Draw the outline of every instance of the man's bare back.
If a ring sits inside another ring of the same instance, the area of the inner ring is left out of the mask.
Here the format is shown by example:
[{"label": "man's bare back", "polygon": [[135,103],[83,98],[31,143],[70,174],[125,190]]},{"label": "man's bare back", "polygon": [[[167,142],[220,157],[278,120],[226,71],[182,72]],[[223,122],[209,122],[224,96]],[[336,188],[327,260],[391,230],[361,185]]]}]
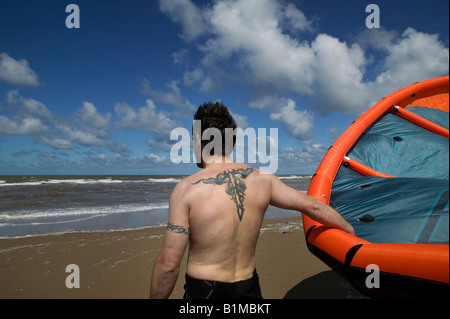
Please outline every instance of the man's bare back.
[{"label": "man's bare back", "polygon": [[247,279],[251,277],[256,266],[255,257],[255,250],[262,221],[270,199],[270,184],[268,179],[258,170],[242,164],[217,164],[187,178],[182,182],[186,184],[183,188],[186,204],[190,206],[189,215],[189,223],[191,232],[187,270],[188,275],[194,278],[227,282],[234,282]]}]

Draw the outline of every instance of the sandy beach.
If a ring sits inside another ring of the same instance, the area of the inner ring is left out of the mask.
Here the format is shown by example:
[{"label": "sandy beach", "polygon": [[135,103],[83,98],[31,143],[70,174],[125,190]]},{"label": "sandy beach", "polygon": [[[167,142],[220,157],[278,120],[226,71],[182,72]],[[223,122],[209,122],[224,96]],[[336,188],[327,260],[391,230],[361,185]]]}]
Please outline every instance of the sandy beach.
[{"label": "sandy beach", "polygon": [[[163,240],[164,228],[148,228],[139,230],[107,232],[75,233],[7,239],[0,239],[0,298],[4,299],[29,298],[34,299],[63,298],[111,299],[109,298],[140,299],[148,298],[152,267]],[[272,299],[293,298],[340,298],[353,299],[363,297],[321,261],[310,253],[306,246],[300,218],[294,219],[265,220],[257,247],[257,269],[264,298]],[[185,255],[178,280],[170,299],[181,299],[184,292],[183,288],[186,259]],[[74,274],[72,269],[66,272],[66,267],[73,263],[79,267],[80,288],[67,288],[66,279]]]}]

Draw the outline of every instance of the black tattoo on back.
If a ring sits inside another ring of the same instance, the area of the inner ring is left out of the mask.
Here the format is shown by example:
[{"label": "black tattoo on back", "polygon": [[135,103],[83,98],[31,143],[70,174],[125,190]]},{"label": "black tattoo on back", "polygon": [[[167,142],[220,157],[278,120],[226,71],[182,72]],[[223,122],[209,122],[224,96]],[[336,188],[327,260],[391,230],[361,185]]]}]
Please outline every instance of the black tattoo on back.
[{"label": "black tattoo on back", "polygon": [[167,230],[169,230],[173,232],[181,234],[190,235],[190,228],[186,228],[182,226],[176,225],[170,222],[168,222],[167,226]]},{"label": "black tattoo on back", "polygon": [[194,183],[192,183],[193,185],[197,184],[201,182],[208,184],[221,185],[226,184],[226,188],[225,190],[226,194],[230,195],[236,206],[238,215],[240,221],[242,221],[244,210],[245,191],[247,186],[243,180],[249,176],[253,172],[253,168],[248,168],[246,169],[240,169],[226,170],[214,177],[209,178],[201,179]]}]

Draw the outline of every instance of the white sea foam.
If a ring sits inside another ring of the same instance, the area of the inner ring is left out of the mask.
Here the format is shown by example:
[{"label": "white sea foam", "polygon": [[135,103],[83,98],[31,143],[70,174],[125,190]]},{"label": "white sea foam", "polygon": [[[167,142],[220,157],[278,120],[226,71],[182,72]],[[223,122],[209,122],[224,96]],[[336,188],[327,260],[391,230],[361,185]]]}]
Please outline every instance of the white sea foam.
[{"label": "white sea foam", "polygon": [[115,179],[107,178],[103,178],[105,179],[66,179],[62,180],[58,179],[51,179],[43,183],[54,184],[64,183],[81,184],[93,184],[100,183],[104,184],[117,183],[121,183],[124,181]]},{"label": "white sea foam", "polygon": [[91,207],[75,208],[57,209],[45,211],[25,211],[10,213],[7,212],[0,214],[0,222],[12,220],[18,221],[19,220],[31,220],[41,218],[48,218],[71,217],[85,215],[102,215],[128,213],[136,213],[159,209],[168,209],[168,203],[161,203],[159,204],[148,204],[144,205],[140,204],[135,205],[131,204],[117,205],[113,206]]},{"label": "white sea foam", "polygon": [[0,187],[23,186],[37,186],[41,185],[60,184],[109,184],[116,183],[114,184],[123,183],[123,181],[115,179],[107,178],[102,179],[52,179],[40,181],[29,181],[25,182],[7,183],[4,181],[0,181]]},{"label": "white sea foam", "polygon": [[169,183],[176,183],[181,181],[181,179],[177,178],[148,178],[148,181],[152,182]]},{"label": "white sea foam", "polygon": [[145,180],[125,180],[109,178],[93,179],[52,179],[37,181],[14,182],[8,183],[4,180],[0,180],[0,187],[25,186],[38,186],[42,185],[63,184],[76,184],[80,185],[87,184],[118,184],[126,182],[129,183],[155,182],[156,183],[176,183],[182,180],[179,178],[168,177],[170,178],[149,178]]}]

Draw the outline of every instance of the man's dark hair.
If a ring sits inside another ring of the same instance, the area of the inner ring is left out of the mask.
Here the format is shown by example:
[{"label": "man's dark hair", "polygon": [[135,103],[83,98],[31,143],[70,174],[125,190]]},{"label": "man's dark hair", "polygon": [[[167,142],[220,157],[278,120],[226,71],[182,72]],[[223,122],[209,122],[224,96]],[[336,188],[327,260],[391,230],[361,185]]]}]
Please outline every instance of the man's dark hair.
[{"label": "man's dark hair", "polygon": [[[194,120],[201,120],[201,136],[203,136],[203,132],[209,128],[214,128],[218,129],[221,133],[222,139],[222,155],[230,155],[225,153],[226,138],[225,129],[229,128],[233,130],[233,149],[236,141],[235,130],[237,126],[236,122],[230,113],[227,106],[225,106],[222,102],[219,101],[215,102],[207,102],[199,106],[197,110],[194,114]],[[208,144],[213,139],[207,140],[201,140],[204,146]]]}]

